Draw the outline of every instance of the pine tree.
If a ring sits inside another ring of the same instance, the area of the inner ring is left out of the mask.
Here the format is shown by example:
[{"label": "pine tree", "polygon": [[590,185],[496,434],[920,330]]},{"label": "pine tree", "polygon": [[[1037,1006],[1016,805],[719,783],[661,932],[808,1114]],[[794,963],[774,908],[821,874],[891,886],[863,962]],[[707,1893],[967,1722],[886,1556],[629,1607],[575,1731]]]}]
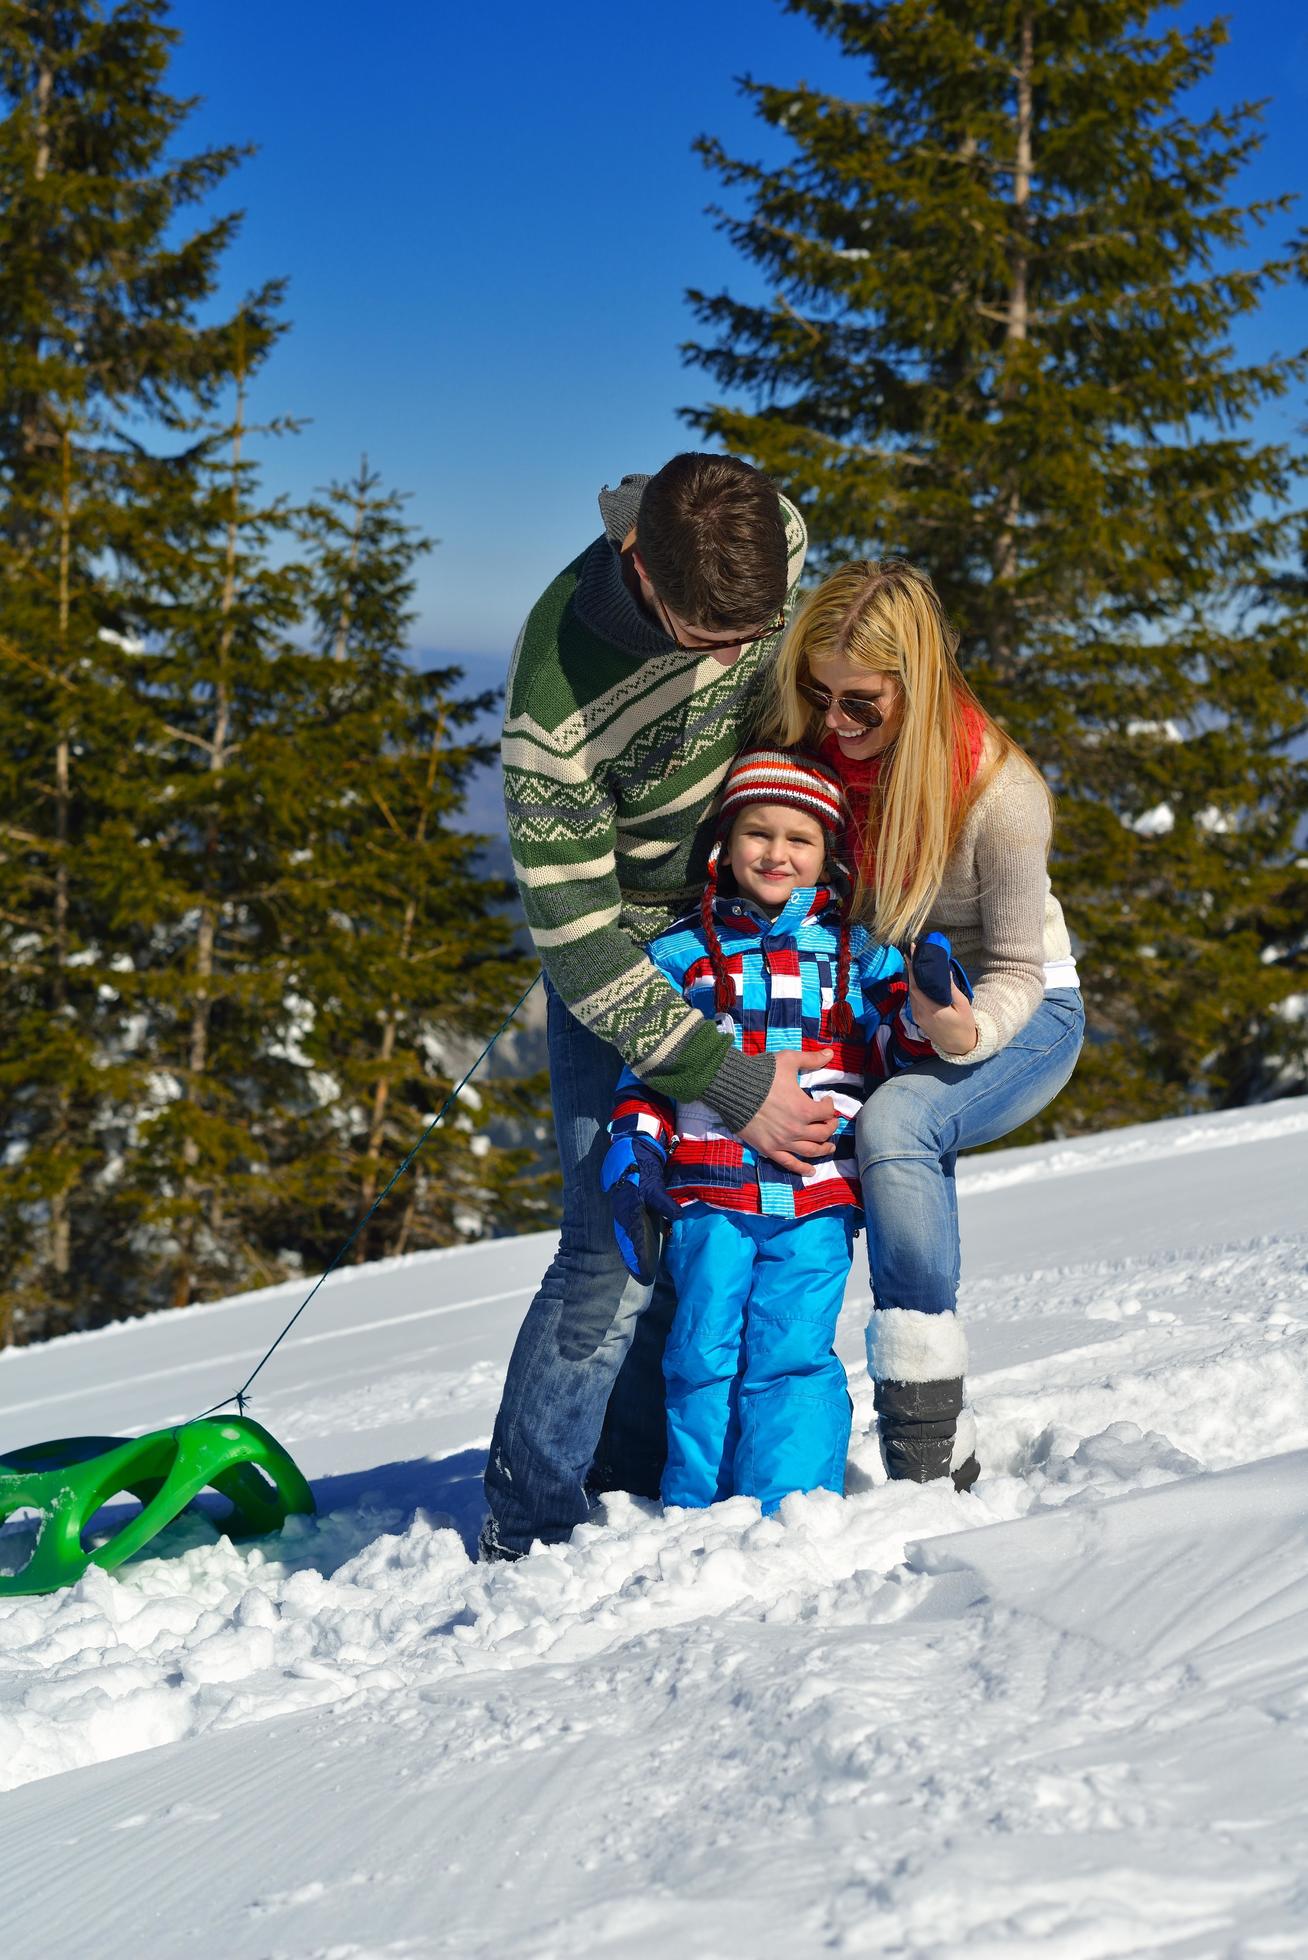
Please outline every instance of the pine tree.
[{"label": "pine tree", "polygon": [[[324,1258],[373,1199],[530,979],[531,965],[515,949],[507,907],[513,888],[479,864],[481,839],[456,827],[469,776],[492,758],[482,725],[495,697],[458,694],[459,669],[415,670],[407,658],[415,564],[432,546],[404,521],[401,497],[385,491],[365,461],[350,484],[333,484],[311,511],[308,529],[315,565],[314,614],[323,688],[317,725],[304,733],[320,784],[291,938],[296,950],[291,986],[303,1006],[302,1048],[313,1064],[319,1119],[295,1157],[283,1234],[312,1260]],[[482,1082],[472,1087],[432,1136],[395,1198],[354,1243],[357,1260],[537,1224],[549,1193],[513,1129],[539,1096],[540,1084]]]},{"label": "pine tree", "polygon": [[45,469],[30,472],[26,490],[27,533],[20,553],[3,555],[18,575],[0,579],[0,769],[6,982],[0,1004],[0,1085],[3,1089],[6,1203],[0,1233],[7,1274],[5,1320],[38,1266],[47,1298],[61,1311],[72,1303],[75,1194],[94,1158],[97,1115],[110,1084],[95,1070],[100,950],[89,903],[85,832],[87,809],[106,767],[106,750],[86,729],[111,737],[116,718],[95,673],[97,627],[95,584],[81,575],[84,555],[103,539],[104,507],[77,464],[72,413],[64,421]]},{"label": "pine tree", "polygon": [[129,1044],[117,976],[130,956],[114,944],[107,890],[120,880],[109,859],[131,843],[100,820],[131,771],[132,707],[117,673],[121,618],[115,575],[153,525],[150,511],[123,498],[143,418],[166,425],[196,401],[212,401],[230,367],[230,324],[202,319],[235,218],[184,228],[187,211],[220,184],[240,154],[230,147],[175,160],[169,149],[191,106],[167,94],[162,81],[174,32],[164,24],[162,1],[0,0],[0,786],[0,838],[6,894],[0,948],[9,976],[0,1005],[0,1080],[6,1112],[0,1143],[0,1333],[86,1321],[86,1274],[104,1275],[113,1262],[104,1241],[119,1168],[108,1133]]},{"label": "pine tree", "polygon": [[905,554],[928,567],[961,626],[972,684],[1044,769],[1061,802],[1053,870],[1083,966],[1092,1035],[1076,1078],[1046,1121],[1084,1127],[1236,1102],[1254,1092],[1277,1005],[1303,988],[1304,893],[1296,830],[1308,780],[1291,747],[1308,703],[1308,649],[1277,576],[1291,538],[1302,463],[1285,445],[1257,439],[1251,419],[1305,374],[1302,354],[1243,363],[1230,334],[1293,269],[1293,252],[1247,264],[1251,232],[1283,215],[1288,198],[1240,204],[1234,182],[1261,140],[1254,107],[1188,114],[1185,92],[1212,72],[1225,27],[1155,28],[1146,0],[885,0],[786,0],[859,64],[862,100],[745,80],[760,118],[791,146],[779,167],[734,160],[710,138],[700,152],[746,209],[718,220],[773,294],[765,301],[692,293],[698,316],[714,336],[685,350],[729,396],[687,416],[697,429],[756,459],[803,499],[819,564],[851,556]]},{"label": "pine tree", "polygon": [[[185,228],[188,209],[220,185],[241,154],[232,147],[178,161],[172,147],[191,106],[164,91],[171,42],[163,0],[0,0],[0,953],[8,974],[0,998],[0,1344],[259,1283],[326,1258],[530,977],[505,908],[511,888],[482,870],[479,843],[456,827],[467,776],[490,756],[476,729],[491,697],[461,697],[457,669],[418,675],[404,657],[417,539],[368,471],[307,514],[261,491],[256,448],[290,424],[253,420],[249,397],[283,328],[275,280],[226,315],[213,302],[235,216]],[[508,1081],[470,1092],[364,1245],[393,1251],[537,1222],[547,1182],[522,1139],[541,1085]]]},{"label": "pine tree", "polygon": [[309,582],[293,554],[292,512],[283,500],[263,498],[251,445],[292,425],[249,421],[249,389],[277,334],[270,316],[233,323],[231,417],[192,428],[191,446],[178,461],[141,460],[136,483],[156,525],[124,596],[142,640],[120,663],[137,715],[133,779],[119,820],[134,827],[136,854],[114,906],[132,941],[133,1002],[145,1030],[137,1065],[137,1091],[122,1144],[124,1201],[137,1206],[136,1238],[149,1251],[152,1284],[172,1306],[282,1275],[264,1242],[263,1223],[279,1202],[273,1179],[285,1114],[299,1105],[300,1071],[292,1050],[295,1010],[285,982],[284,921],[314,794],[313,759],[300,744],[302,724],[315,708],[317,662],[298,643]]}]

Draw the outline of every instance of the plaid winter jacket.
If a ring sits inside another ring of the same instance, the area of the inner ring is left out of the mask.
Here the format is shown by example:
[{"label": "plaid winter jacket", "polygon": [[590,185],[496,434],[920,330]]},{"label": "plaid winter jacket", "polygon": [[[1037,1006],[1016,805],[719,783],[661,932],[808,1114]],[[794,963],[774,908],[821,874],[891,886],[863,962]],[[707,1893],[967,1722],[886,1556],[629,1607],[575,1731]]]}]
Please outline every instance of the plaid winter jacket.
[{"label": "plaid winter jacket", "polygon": [[701,1100],[674,1104],[625,1070],[619,1080],[610,1127],[612,1136],[646,1134],[668,1151],[667,1190],[678,1202],[780,1217],[798,1217],[832,1206],[862,1207],[853,1126],[869,1087],[932,1051],[910,1022],[905,964],[898,951],[874,944],[862,926],[852,927],[847,995],[857,1032],[844,1040],[830,1034],[838,953],[840,912],[827,890],[798,889],[774,919],[739,896],[717,896],[713,919],[737,999],[731,1015],[716,1015],[713,974],[703,925],[691,914],[649,944],[648,954],[691,1006],[717,1022],[745,1055],[790,1050],[834,1049],[832,1064],[799,1076],[800,1085],[818,1097],[829,1095],[840,1113],[833,1156],[819,1161],[802,1178],[773,1164],[728,1131],[719,1115]]}]

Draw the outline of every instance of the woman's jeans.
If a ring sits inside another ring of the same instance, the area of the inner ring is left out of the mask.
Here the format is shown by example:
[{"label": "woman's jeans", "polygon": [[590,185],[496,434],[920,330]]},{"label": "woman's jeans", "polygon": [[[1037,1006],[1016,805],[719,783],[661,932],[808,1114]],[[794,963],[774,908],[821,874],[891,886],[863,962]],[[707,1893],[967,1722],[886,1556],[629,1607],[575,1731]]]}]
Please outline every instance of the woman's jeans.
[{"label": "woman's jeans", "polygon": [[857,1139],[875,1309],[940,1314],[954,1311],[960,1274],[960,1250],[955,1171],[957,1153],[996,1140],[1021,1126],[1054,1099],[1072,1074],[1084,1036],[1084,1006],[1077,988],[1047,992],[1031,1020],[995,1055],[972,1067],[935,1060],[915,1067],[875,1089],[859,1116]]},{"label": "woman's jeans", "polygon": [[667,1445],[661,1355],[676,1301],[665,1270],[651,1289],[631,1278],[616,1248],[610,1203],[599,1182],[616,1084],[623,1065],[619,1053],[578,1022],[546,981],[548,1058],[557,1142],[563,1174],[563,1214],[559,1246],[524,1319],[513,1350],[490,1450],[485,1486],[491,1513],[489,1536],[495,1548],[524,1553],[534,1540],[561,1541],[589,1514],[587,1486],[657,1496]]}]

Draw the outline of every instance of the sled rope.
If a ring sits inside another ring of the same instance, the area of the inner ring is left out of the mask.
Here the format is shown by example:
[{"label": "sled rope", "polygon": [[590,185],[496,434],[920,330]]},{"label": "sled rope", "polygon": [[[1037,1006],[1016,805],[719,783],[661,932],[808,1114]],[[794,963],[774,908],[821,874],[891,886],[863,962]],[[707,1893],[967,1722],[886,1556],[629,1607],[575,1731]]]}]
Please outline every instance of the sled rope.
[{"label": "sled rope", "polygon": [[336,1267],[410,1165],[482,1063],[508,1028],[543,976],[538,973],[481,1051],[367,1211],[361,1216],[299,1306],[237,1391],[204,1411],[197,1421],[235,1403],[239,1414],[244,1415],[246,1398],[255,1379],[309,1305],[326,1279]]}]

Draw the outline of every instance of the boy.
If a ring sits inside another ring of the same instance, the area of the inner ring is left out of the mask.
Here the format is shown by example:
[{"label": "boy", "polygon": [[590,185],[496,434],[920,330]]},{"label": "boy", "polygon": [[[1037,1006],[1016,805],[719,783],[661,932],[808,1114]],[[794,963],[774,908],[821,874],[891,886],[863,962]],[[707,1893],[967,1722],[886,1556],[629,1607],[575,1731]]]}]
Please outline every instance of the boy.
[{"label": "boy", "polygon": [[679,1300],[664,1359],[668,1412],[668,1454],[661,1493],[666,1504],[701,1506],[733,1493],[754,1495],[769,1512],[794,1490],[842,1489],[852,1414],[843,1369],[832,1346],[862,1207],[853,1131],[867,1083],[912,1059],[890,1027],[908,1000],[904,961],[844,918],[844,873],[832,857],[846,820],[840,781],[822,761],[801,751],[755,750],[739,756],[728,774],[700,910],[651,942],[649,956],[686,1001],[715,1022],[744,1056],[809,1050],[822,1065],[800,1077],[801,1086],[830,1096],[838,1115],[833,1155],[799,1174],[781,1168],[740,1140],[705,1100],[671,1101],[627,1071],[619,1082],[603,1179],[613,1202],[619,1245],[636,1277],[647,1278],[658,1255],[647,1226],[651,1212],[671,1223],[665,1259]]}]

